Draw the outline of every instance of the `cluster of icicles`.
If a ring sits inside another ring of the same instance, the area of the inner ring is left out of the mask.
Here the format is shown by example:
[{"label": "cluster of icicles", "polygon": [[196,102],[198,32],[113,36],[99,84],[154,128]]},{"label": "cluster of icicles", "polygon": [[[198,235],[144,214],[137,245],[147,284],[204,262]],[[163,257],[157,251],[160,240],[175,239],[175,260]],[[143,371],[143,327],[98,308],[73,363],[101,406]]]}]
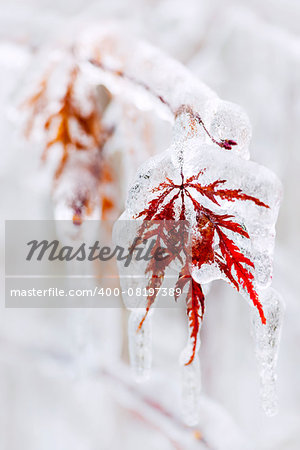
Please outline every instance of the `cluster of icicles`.
[{"label": "cluster of icicles", "polygon": [[[134,227],[128,232],[128,221],[134,221],[145,209],[153,194],[168,180],[196,180],[197,173],[204,188],[197,193],[207,217],[222,217],[228,233],[226,239],[231,242],[233,254],[237,254],[243,262],[250,261],[253,266],[248,272],[253,290],[258,297],[256,306],[249,298],[250,286],[239,289],[252,307],[256,354],[260,372],[262,405],[268,415],[275,414],[277,407],[275,370],[284,305],[278,293],[270,287],[275,230],[281,192],[280,183],[270,171],[248,160],[251,131],[249,121],[243,110],[236,105],[220,100],[215,93],[197,79],[183,66],[148,44],[124,36],[119,27],[101,25],[80,34],[67,59],[64,52],[54,54],[59,68],[63,61],[77,68],[71,71],[72,77],[76,77],[76,86],[67,83],[64,105],[57,111],[59,92],[55,92],[55,81],[52,95],[57,98],[45,101],[45,81],[41,83],[39,92],[31,97],[29,104],[35,120],[42,118],[37,124],[47,136],[46,152],[55,144],[63,145],[63,155],[55,175],[53,190],[56,219],[73,219],[74,229],[88,219],[100,220],[107,211],[107,206],[115,208],[118,214],[122,211],[118,194],[113,193],[120,178],[129,192],[125,210],[117,222],[114,238],[128,248],[134,237]],[[105,143],[114,130],[100,125],[100,116],[93,113],[93,99],[97,86],[105,86],[109,97],[122,105],[134,105],[137,111],[154,110],[158,116],[173,124],[173,141],[169,149],[151,158],[140,137],[141,146],[129,155],[128,144],[123,153],[123,172],[134,170],[144,162],[131,186],[124,172],[113,178],[113,155],[105,155]],[[130,313],[128,328],[130,360],[137,379],[147,379],[151,366],[151,330],[152,310],[146,315],[147,299],[133,298],[124,294],[124,302]],[[200,325],[196,335],[189,332],[188,342],[179,359],[182,367],[184,416],[187,423],[193,425],[198,422],[201,381],[199,356],[200,336]],[[200,266],[191,264],[190,273],[196,283],[204,285],[218,278],[233,282],[238,289],[236,262],[228,262],[230,269],[222,268],[220,255],[215,251],[217,257]],[[126,292],[129,287],[147,287],[148,280],[145,274],[139,278],[130,275],[146,270],[140,265],[136,268],[133,263],[129,277],[123,266],[119,267],[122,290]],[[185,215],[191,228],[197,228],[197,216],[193,216],[191,204],[186,204]],[[72,123],[68,121],[68,114],[72,116]],[[48,137],[54,131],[54,140]],[[214,240],[213,245],[218,247],[218,241]],[[230,221],[234,216],[235,224]],[[191,236],[197,236],[196,230]]]}]

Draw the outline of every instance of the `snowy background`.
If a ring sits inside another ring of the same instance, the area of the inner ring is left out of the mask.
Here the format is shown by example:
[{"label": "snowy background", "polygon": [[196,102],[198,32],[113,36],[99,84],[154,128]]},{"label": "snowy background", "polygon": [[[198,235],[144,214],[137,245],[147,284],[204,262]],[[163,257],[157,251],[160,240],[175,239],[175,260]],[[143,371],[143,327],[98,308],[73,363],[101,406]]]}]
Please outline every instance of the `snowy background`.
[{"label": "snowy background", "polygon": [[[186,320],[183,309],[158,309],[155,313],[152,379],[144,385],[136,385],[132,380],[128,366],[126,335],[127,318],[125,310],[10,310],[4,308],[4,282],[0,320],[0,449],[60,450],[152,449],[256,449],[291,450],[300,448],[300,388],[298,368],[300,364],[299,290],[297,280],[299,268],[298,260],[300,216],[298,202],[300,120],[300,6],[298,0],[249,1],[203,0],[130,0],[90,1],[85,0],[43,1],[31,0],[7,2],[0,0],[0,118],[1,154],[0,174],[1,184],[1,247],[4,255],[4,219],[44,219],[52,217],[49,180],[40,167],[41,148],[25,144],[14,118],[14,110],[23,81],[34,62],[35,51],[65,36],[71,37],[75,26],[97,20],[118,19],[135,32],[182,62],[221,97],[241,105],[248,112],[253,128],[250,158],[274,170],[284,184],[284,196],[278,221],[273,284],[284,296],[287,306],[278,365],[280,414],[273,418],[265,418],[259,406],[259,387],[247,304],[228,286],[220,282],[214,284],[208,297],[202,336],[201,358],[203,391],[202,417],[199,426],[192,430],[185,427],[180,416],[180,376],[177,357],[186,339]],[[4,274],[4,260],[0,266]]]}]

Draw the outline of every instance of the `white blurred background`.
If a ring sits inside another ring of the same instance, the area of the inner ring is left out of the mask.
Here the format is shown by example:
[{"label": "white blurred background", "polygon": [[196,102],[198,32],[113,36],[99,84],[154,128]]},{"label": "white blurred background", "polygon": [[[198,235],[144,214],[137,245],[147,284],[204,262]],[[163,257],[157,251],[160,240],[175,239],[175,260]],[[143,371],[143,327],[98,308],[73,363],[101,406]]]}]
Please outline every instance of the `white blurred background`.
[{"label": "white blurred background", "polygon": [[[250,330],[249,309],[243,299],[224,283],[215,282],[207,299],[207,308],[202,331],[201,359],[203,391],[203,409],[199,426],[191,430],[184,426],[180,417],[180,376],[177,357],[186,339],[186,320],[183,311],[175,309],[155,311],[152,379],[144,385],[135,385],[128,370],[126,344],[126,314],[122,309],[100,310],[16,310],[4,308],[4,282],[0,320],[0,450],[46,450],[167,449],[243,449],[295,450],[300,448],[300,328],[299,324],[300,304],[298,283],[300,240],[299,184],[300,100],[300,5],[297,0],[250,1],[212,0],[109,0],[22,0],[0,0],[0,112],[1,248],[4,255],[4,219],[51,219],[50,182],[40,169],[40,150],[23,142],[20,131],[12,118],[18,93],[34,59],[34,51],[72,32],[73,24],[119,18],[132,31],[158,46],[183,63],[222,98],[239,104],[248,112],[253,128],[251,158],[275,171],[284,184],[284,196],[278,221],[273,284],[284,297],[287,305],[278,365],[279,415],[267,419],[259,407],[259,385]],[[4,274],[4,261],[2,257],[1,267]]]}]

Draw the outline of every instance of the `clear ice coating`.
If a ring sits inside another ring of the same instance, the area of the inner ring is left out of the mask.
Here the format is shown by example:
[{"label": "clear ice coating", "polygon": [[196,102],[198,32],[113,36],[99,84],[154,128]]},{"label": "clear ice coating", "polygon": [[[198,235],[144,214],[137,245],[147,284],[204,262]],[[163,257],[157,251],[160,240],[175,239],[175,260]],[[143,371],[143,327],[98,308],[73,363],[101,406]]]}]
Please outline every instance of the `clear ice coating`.
[{"label": "clear ice coating", "polygon": [[[151,205],[155,216],[169,203],[168,209],[171,219],[188,221],[188,243],[192,250],[191,257],[185,267],[197,285],[207,284],[217,279],[223,279],[235,286],[252,306],[256,301],[262,303],[264,314],[260,310],[260,318],[255,310],[254,326],[257,348],[257,357],[261,370],[262,402],[267,415],[275,412],[275,369],[280,330],[282,303],[276,293],[269,287],[271,282],[275,229],[281,195],[281,184],[271,171],[249,160],[249,145],[251,137],[251,127],[248,117],[239,106],[223,101],[209,88],[190,73],[188,69],[153,46],[129,36],[119,25],[103,24],[80,32],[72,48],[72,61],[76,61],[82,80],[86,81],[89,89],[93,84],[106,87],[116,102],[132,104],[142,112],[153,111],[173,124],[173,140],[168,149],[149,159],[149,151],[131,159],[133,167],[140,158],[144,161],[130,187],[126,207],[114,232],[116,242],[121,241],[128,249],[140,224],[130,225]],[[147,288],[147,266],[131,262],[129,273],[123,264],[118,264],[125,306],[131,311],[128,326],[130,361],[138,379],[148,378],[151,364],[151,320],[150,313],[145,317],[148,298],[128,295],[129,289]],[[89,149],[77,166],[75,157],[56,185],[54,195],[55,213],[58,218],[69,218],[83,198],[95,205],[92,210],[96,219],[101,217],[101,205],[97,204],[98,177],[88,166],[93,162]],[[198,352],[200,339],[196,333],[198,326],[189,324],[192,331],[187,346],[181,356],[183,391],[183,409],[186,422],[191,425],[197,423],[201,382]],[[154,199],[164,188],[166,192],[159,205]],[[79,99],[85,98],[84,89],[79,85]],[[176,189],[181,191],[181,195],[170,194]],[[52,108],[58,106],[56,101],[49,103]],[[120,169],[119,179],[126,178]],[[80,166],[87,167],[78,175]],[[85,221],[86,215],[81,213],[81,219]],[[191,358],[195,347],[197,353]],[[176,272],[176,263],[171,268]]]},{"label": "clear ice coating", "polygon": [[136,308],[130,310],[130,313],[128,323],[128,331],[129,351],[130,363],[137,381],[144,381],[148,379],[150,375],[151,364],[152,360],[152,334],[151,313],[146,317],[141,328],[139,326],[145,315],[145,308]]},{"label": "clear ice coating", "polygon": [[[253,202],[240,199],[231,200],[220,196],[216,197],[217,203],[213,202],[210,197],[202,194],[195,189],[189,189],[193,194],[194,199],[214,213],[231,215],[248,232],[250,240],[227,229],[227,236],[234,241],[255,264],[253,271],[256,284],[261,287],[270,285],[272,273],[272,263],[275,234],[275,223],[277,219],[281,195],[281,184],[275,175],[268,169],[254,162],[239,158],[231,152],[203,142],[203,133],[199,125],[191,130],[190,118],[185,113],[178,117],[175,123],[175,130],[174,141],[171,147],[163,153],[149,160],[139,169],[137,176],[130,189],[125,214],[127,218],[134,217],[145,208],[147,204],[156,194],[151,191],[167,178],[171,179],[178,184],[180,180],[180,166],[182,166],[185,179],[199,173],[197,179],[202,187],[208,186],[218,181],[222,181],[220,189],[233,191],[239,189],[247,195],[257,198],[269,207],[262,207]],[[213,280],[224,277],[213,260],[210,264],[205,264],[200,267],[192,266],[192,276],[198,283],[207,283]],[[187,214],[190,220],[192,234],[197,234],[197,225],[196,216],[189,200]],[[217,252],[219,244],[217,236],[215,236],[213,244]],[[180,200],[178,199],[178,212],[180,205]],[[247,292],[241,292],[248,298]]]},{"label": "clear ice coating", "polygon": [[218,140],[230,139],[236,142],[238,144],[233,148],[233,152],[246,159],[249,159],[249,146],[252,132],[251,129],[251,125],[248,117],[245,113],[242,108],[235,104],[225,101],[220,101],[220,99],[213,99],[207,103],[207,108],[211,134]]},{"label": "clear ice coating", "polygon": [[[193,108],[177,107],[174,124],[173,141],[169,149],[149,160],[141,166],[129,191],[125,212],[121,219],[133,219],[146,209],[157,194],[158,187],[169,183],[178,186],[193,180],[186,189],[185,218],[190,224],[190,242],[204,242],[211,235],[211,256],[200,265],[190,260],[190,274],[197,283],[204,284],[220,278],[239,286],[240,293],[253,305],[253,294],[245,281],[241,279],[240,267],[246,262],[247,276],[251,281],[252,289],[267,288],[271,283],[275,228],[281,196],[281,184],[275,175],[268,169],[248,160],[249,156],[248,146],[251,138],[251,128],[247,117],[240,108],[213,96],[210,100],[206,99],[202,105],[201,112],[206,122],[199,120],[199,109],[194,115]],[[197,354],[187,366],[181,356],[183,392],[183,410],[186,423],[190,425],[197,423],[199,398],[201,387],[200,364]],[[274,373],[269,366],[268,371],[264,370],[262,404],[268,414],[271,409]],[[179,220],[182,209],[181,197],[177,195],[173,202],[175,219]],[[229,241],[232,248],[232,260],[226,259],[226,249],[223,243]],[[227,241],[222,242],[222,234],[215,231],[218,220],[223,222],[219,227],[226,235]],[[230,270],[230,277],[219,261],[221,252],[225,253],[223,262]],[[269,333],[270,317],[265,325],[260,326],[264,333]],[[202,212],[196,213],[193,201],[202,206]],[[191,355],[191,342],[182,354]],[[199,224],[204,217],[208,223],[201,228]],[[239,252],[240,262],[232,261]],[[194,182],[198,184],[198,189],[191,186]],[[266,304],[266,314],[269,318],[269,310]],[[168,100],[168,91],[164,97]],[[232,148],[228,148],[227,143],[231,144]],[[171,198],[166,195],[166,202]],[[172,96],[171,101],[176,102]],[[234,221],[234,225],[228,223]]]},{"label": "clear ice coating", "polygon": [[[99,170],[100,158],[96,151],[89,150],[83,153],[78,152],[72,156],[72,161],[67,163],[65,169],[59,178],[55,183],[52,196],[54,208],[54,216],[56,220],[71,220],[76,221],[81,224],[86,220],[101,220],[101,203],[99,200]],[[88,208],[83,205],[88,204]]]},{"label": "clear ice coating", "polygon": [[261,404],[267,416],[274,416],[278,411],[278,404],[276,384],[276,368],[281,331],[284,313],[284,303],[277,291],[271,288],[259,291],[260,298],[263,305],[267,323],[263,326],[256,311],[253,311],[252,316],[253,333],[255,344],[255,352],[259,371],[261,391]]}]

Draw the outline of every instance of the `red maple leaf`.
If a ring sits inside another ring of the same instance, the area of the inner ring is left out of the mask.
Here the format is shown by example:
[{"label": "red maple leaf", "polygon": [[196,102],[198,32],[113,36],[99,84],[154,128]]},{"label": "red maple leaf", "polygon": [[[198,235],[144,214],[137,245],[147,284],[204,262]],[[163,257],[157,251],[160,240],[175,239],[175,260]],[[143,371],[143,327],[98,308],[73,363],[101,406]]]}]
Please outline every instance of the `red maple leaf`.
[{"label": "red maple leaf", "polygon": [[[156,245],[153,251],[161,246],[176,249],[169,257],[159,262],[154,258],[149,261],[146,271],[149,277],[147,289],[153,288],[147,299],[145,316],[139,325],[140,330],[147,315],[157,296],[157,288],[162,285],[168,265],[176,259],[183,265],[176,286],[181,292],[184,287],[188,287],[186,295],[186,306],[190,329],[190,336],[193,343],[192,353],[189,360],[186,364],[190,364],[194,359],[200,324],[204,314],[204,296],[201,285],[192,278],[190,270],[191,265],[200,269],[204,264],[215,264],[227,280],[238,290],[243,289],[249,296],[260,315],[262,323],[266,322],[262,306],[254,287],[253,262],[245,255],[234,241],[227,235],[226,231],[249,239],[249,235],[246,229],[236,221],[233,215],[225,214],[219,214],[202,205],[195,197],[196,192],[207,199],[213,204],[220,206],[218,200],[226,200],[230,202],[241,201],[249,201],[260,207],[268,208],[270,207],[255,197],[243,193],[241,189],[225,189],[226,180],[218,180],[202,186],[198,179],[205,171],[205,167],[197,174],[186,179],[181,172],[181,184],[176,184],[170,177],[151,190],[154,197],[149,201],[145,209],[136,215],[136,219],[141,217],[144,221],[139,230],[139,238],[144,239],[157,236]],[[196,221],[196,226],[190,242],[189,240],[190,229],[189,216],[186,212],[191,205]],[[179,298],[176,288],[175,300]]]}]

